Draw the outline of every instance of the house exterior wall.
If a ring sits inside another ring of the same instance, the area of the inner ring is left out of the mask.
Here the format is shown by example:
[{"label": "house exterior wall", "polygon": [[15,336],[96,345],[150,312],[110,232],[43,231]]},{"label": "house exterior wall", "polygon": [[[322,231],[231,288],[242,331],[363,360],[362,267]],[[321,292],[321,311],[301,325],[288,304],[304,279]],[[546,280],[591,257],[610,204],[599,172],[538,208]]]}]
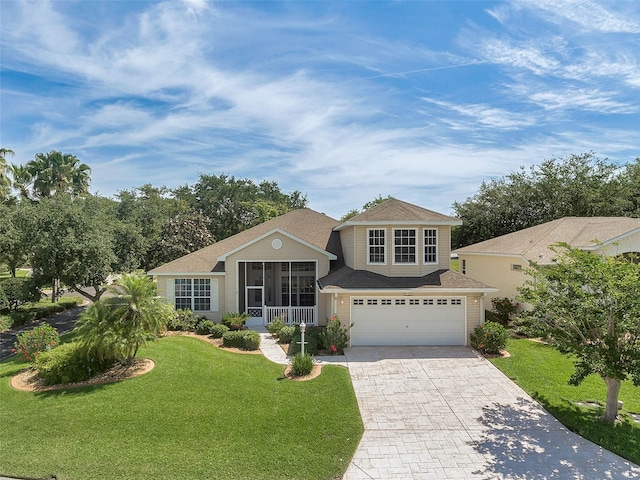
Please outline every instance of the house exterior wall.
[{"label": "house exterior wall", "polygon": [[606,245],[603,251],[609,256],[615,256],[620,255],[626,253],[640,253],[640,232],[627,236],[619,240],[614,243]]},{"label": "house exterior wall", "polygon": [[[444,226],[418,225],[412,226],[391,224],[386,226],[353,226],[340,232],[344,256],[346,265],[356,270],[368,270],[382,275],[394,277],[403,276],[424,276],[437,270],[450,268],[450,256],[451,226]],[[416,251],[417,255],[417,264],[393,264],[393,247],[394,229],[416,229],[417,239]],[[378,229],[384,229],[386,233],[385,240],[385,264],[368,264],[368,232],[371,228]],[[434,264],[424,264],[424,228],[433,228],[438,230],[437,247],[438,261]]]},{"label": "house exterior wall", "polygon": [[[485,308],[491,310],[491,298],[502,297],[513,299],[518,295],[517,288],[523,284],[527,277],[524,271],[529,265],[527,260],[519,256],[475,255],[460,253],[459,258],[460,273],[463,273],[463,261],[465,266],[464,274],[475,280],[499,289],[499,292],[488,293],[485,302]],[[513,265],[520,265],[522,270],[515,270]]]},{"label": "house exterior wall", "polygon": [[214,321],[219,322],[222,316],[225,312],[224,308],[225,302],[225,279],[223,275],[196,275],[184,274],[186,275],[156,276],[156,282],[158,295],[167,299],[171,305],[174,305],[175,298],[174,289],[175,279],[192,279],[209,278],[211,281],[211,311],[196,311],[195,314],[204,316]]},{"label": "house exterior wall", "polygon": [[[330,262],[326,255],[316,250],[279,233],[274,233],[226,257],[225,264],[226,275],[224,312],[235,312],[239,310],[239,290],[237,269],[240,262],[262,261],[267,262],[294,261],[317,261],[317,278],[327,275],[329,271]],[[321,299],[316,286],[316,302],[318,306],[318,324],[325,325],[327,314],[326,301]],[[271,243],[278,238],[282,243],[281,248],[275,249]]]}]

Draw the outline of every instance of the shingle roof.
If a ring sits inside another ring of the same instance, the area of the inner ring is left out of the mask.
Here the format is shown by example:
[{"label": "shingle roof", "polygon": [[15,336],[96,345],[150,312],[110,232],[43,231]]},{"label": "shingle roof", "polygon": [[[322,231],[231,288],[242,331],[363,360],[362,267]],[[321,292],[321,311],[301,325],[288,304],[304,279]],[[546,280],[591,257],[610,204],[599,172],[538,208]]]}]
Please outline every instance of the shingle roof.
[{"label": "shingle roof", "polygon": [[250,242],[260,236],[274,230],[279,229],[304,241],[318,248],[334,254],[338,256],[338,263],[342,262],[342,250],[338,232],[333,232],[333,228],[339,224],[337,220],[310,209],[297,209],[241,232],[197,251],[162,265],[148,272],[150,275],[168,273],[199,273],[224,272],[224,262],[219,262],[218,257],[243,245]]},{"label": "shingle roof", "polygon": [[562,242],[567,243],[577,248],[592,249],[599,243],[607,244],[613,242],[621,236],[640,229],[640,218],[618,217],[566,217],[471,245],[454,250],[454,253],[492,254],[497,255],[515,255],[522,256],[528,260],[543,264],[550,263],[555,256],[549,247]]},{"label": "shingle roof", "polygon": [[346,266],[330,273],[317,281],[321,289],[336,288],[348,290],[386,290],[431,288],[436,289],[461,289],[496,290],[491,287],[452,270],[442,269],[421,277],[391,277],[364,270],[355,270]]},{"label": "shingle roof", "polygon": [[393,198],[391,198],[351,218],[337,227],[337,231],[351,225],[362,225],[384,223],[390,224],[417,223],[446,224],[451,225],[457,225],[461,224],[461,220],[430,210]]}]

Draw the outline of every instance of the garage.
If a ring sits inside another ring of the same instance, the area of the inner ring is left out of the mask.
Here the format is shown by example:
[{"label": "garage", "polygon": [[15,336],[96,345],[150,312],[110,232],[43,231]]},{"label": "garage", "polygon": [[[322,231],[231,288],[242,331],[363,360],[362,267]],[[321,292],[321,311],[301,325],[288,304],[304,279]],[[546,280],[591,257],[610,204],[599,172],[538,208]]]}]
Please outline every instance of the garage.
[{"label": "garage", "polygon": [[465,297],[351,297],[351,321],[353,325],[350,331],[352,346],[406,346],[429,345],[466,345],[465,310]]}]

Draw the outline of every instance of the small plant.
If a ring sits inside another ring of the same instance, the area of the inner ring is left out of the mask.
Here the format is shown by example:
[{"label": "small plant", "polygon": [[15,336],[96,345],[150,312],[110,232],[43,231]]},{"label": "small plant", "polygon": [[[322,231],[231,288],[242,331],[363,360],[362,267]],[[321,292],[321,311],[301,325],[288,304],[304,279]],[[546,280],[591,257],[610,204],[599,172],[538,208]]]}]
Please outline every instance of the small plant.
[{"label": "small plant", "polygon": [[273,335],[277,335],[280,330],[287,325],[278,317],[274,317],[272,321],[266,327],[269,332]]},{"label": "small plant", "polygon": [[260,335],[258,332],[250,330],[231,330],[223,334],[223,346],[228,347],[233,347],[248,350],[257,350],[260,346]]},{"label": "small plant", "polygon": [[498,354],[505,348],[506,342],[510,335],[508,330],[500,324],[495,322],[485,322],[485,323],[475,328],[470,337],[472,347],[486,354]]},{"label": "small plant", "polygon": [[[313,326],[307,326],[305,334],[305,352],[314,355],[318,353],[318,347],[321,343],[320,336],[320,328]],[[295,328],[295,332],[289,345],[288,354],[293,355],[301,351],[301,333],[298,325]]]},{"label": "small plant", "polygon": [[492,307],[492,311],[497,319],[502,325],[506,327],[513,319],[519,307],[519,304],[506,297],[503,298],[497,297],[491,299]]},{"label": "small plant", "polygon": [[188,331],[192,332],[196,331],[197,325],[200,323],[201,319],[199,316],[194,314],[189,308],[185,310],[177,310],[175,316],[170,319],[167,324],[167,329],[173,331]]},{"label": "small plant", "polygon": [[88,379],[95,375],[104,371],[111,367],[116,362],[113,360],[98,361],[97,357],[88,355],[80,346],[77,342],[61,344],[59,347],[48,352],[44,352],[38,356],[34,366],[40,376],[47,385],[62,384],[73,382],[80,382]]},{"label": "small plant", "polygon": [[325,329],[320,335],[324,348],[328,350],[333,354],[338,354],[340,355],[344,353],[344,349],[348,346],[349,336],[347,328],[343,327],[338,318],[335,316],[329,320]]},{"label": "small plant", "polygon": [[222,323],[228,326],[232,330],[241,330],[243,327],[247,319],[249,318],[247,313],[245,312],[240,313],[236,312],[228,312],[223,315],[222,319]]},{"label": "small plant", "polygon": [[210,329],[210,333],[213,338],[222,338],[225,333],[229,331],[229,327],[223,324],[214,324]]},{"label": "small plant", "polygon": [[282,328],[281,328],[278,333],[279,342],[285,344],[290,344],[295,334],[296,330],[294,326],[286,326]]},{"label": "small plant", "polygon": [[197,325],[196,332],[197,334],[202,335],[209,335],[212,333],[212,329],[214,328],[216,324],[213,321],[209,320],[201,320]]},{"label": "small plant", "polygon": [[13,351],[15,351],[18,359],[22,361],[35,362],[38,355],[42,353],[53,349],[59,345],[60,339],[58,332],[49,324],[43,324],[17,336]]},{"label": "small plant", "polygon": [[304,376],[308,375],[312,372],[314,365],[314,361],[312,356],[307,353],[303,354],[299,352],[293,357],[291,362],[292,372],[294,376]]}]

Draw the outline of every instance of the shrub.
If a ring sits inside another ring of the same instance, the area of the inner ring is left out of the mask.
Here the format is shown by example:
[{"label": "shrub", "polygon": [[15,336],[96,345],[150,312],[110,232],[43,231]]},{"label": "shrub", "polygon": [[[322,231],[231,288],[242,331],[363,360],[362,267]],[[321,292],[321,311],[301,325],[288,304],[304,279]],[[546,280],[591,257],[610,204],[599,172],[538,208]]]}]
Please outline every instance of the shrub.
[{"label": "shrub", "polygon": [[472,347],[483,353],[490,354],[497,354],[504,349],[506,342],[509,337],[509,332],[505,327],[498,323],[494,322],[485,322],[485,323],[475,328],[470,337]]},{"label": "shrub", "polygon": [[[320,337],[321,333],[320,328],[313,326],[307,326],[305,333],[305,352],[314,355],[318,353],[318,347],[321,343]],[[295,328],[295,333],[292,338],[290,344],[288,351],[289,356],[295,354],[301,351],[301,333],[298,325]]]},{"label": "shrub", "polygon": [[269,333],[277,335],[280,330],[287,325],[278,317],[275,317],[266,327],[269,332]]},{"label": "shrub", "polygon": [[258,332],[250,330],[231,330],[223,334],[223,346],[228,347],[233,347],[248,350],[257,350],[260,345],[260,336]]},{"label": "shrub", "polygon": [[295,330],[296,330],[294,326],[286,326],[282,328],[281,328],[278,333],[279,341],[280,343],[284,343],[286,344],[291,343],[292,339],[295,334]]},{"label": "shrub", "polygon": [[302,353],[297,353],[292,359],[291,365],[292,369],[293,376],[303,376],[308,375],[312,372],[314,365],[314,361],[312,356],[306,353],[303,356]]},{"label": "shrub", "polygon": [[91,357],[87,355],[78,343],[73,342],[61,345],[57,348],[39,355],[35,363],[35,367],[39,375],[47,385],[71,383],[84,381],[99,373],[104,371],[115,363],[114,360],[100,361],[95,357]]},{"label": "shrub", "polygon": [[512,302],[509,298],[505,297],[503,298],[497,297],[491,299],[492,307],[492,311],[497,319],[499,323],[506,327],[510,322],[514,316],[517,312],[519,304],[515,302]]},{"label": "shrub", "polygon": [[212,333],[212,329],[214,328],[216,324],[213,321],[209,320],[201,320],[198,324],[196,329],[196,333],[200,335],[209,335]]},{"label": "shrub", "polygon": [[346,347],[348,346],[349,338],[348,330],[342,326],[338,318],[334,316],[329,320],[325,329],[320,335],[324,348],[335,354],[343,354]]},{"label": "shrub", "polygon": [[222,338],[225,333],[229,331],[229,327],[223,324],[215,324],[210,328],[210,333],[213,338]]},{"label": "shrub", "polygon": [[201,320],[199,316],[194,314],[191,310],[187,309],[185,310],[177,310],[174,317],[169,320],[167,324],[167,329],[174,331],[187,331],[192,332],[196,331],[197,327]]},{"label": "shrub", "polygon": [[14,349],[17,354],[18,359],[22,361],[35,362],[38,355],[55,348],[60,342],[60,338],[58,333],[50,324],[45,324],[36,327],[17,336],[17,340],[14,344]]},{"label": "shrub", "polygon": [[7,310],[9,309],[9,300],[2,287],[2,285],[0,282],[0,311]]},{"label": "shrub", "polygon": [[38,302],[41,297],[41,293],[37,285],[32,278],[16,277],[18,278],[9,278],[2,280],[1,285],[3,291],[6,297],[9,310],[16,310],[18,307],[27,303]]},{"label": "shrub", "polygon": [[249,318],[247,313],[245,312],[240,313],[236,312],[228,312],[223,315],[222,319],[222,323],[228,326],[232,330],[238,330],[242,329],[247,319]]}]

